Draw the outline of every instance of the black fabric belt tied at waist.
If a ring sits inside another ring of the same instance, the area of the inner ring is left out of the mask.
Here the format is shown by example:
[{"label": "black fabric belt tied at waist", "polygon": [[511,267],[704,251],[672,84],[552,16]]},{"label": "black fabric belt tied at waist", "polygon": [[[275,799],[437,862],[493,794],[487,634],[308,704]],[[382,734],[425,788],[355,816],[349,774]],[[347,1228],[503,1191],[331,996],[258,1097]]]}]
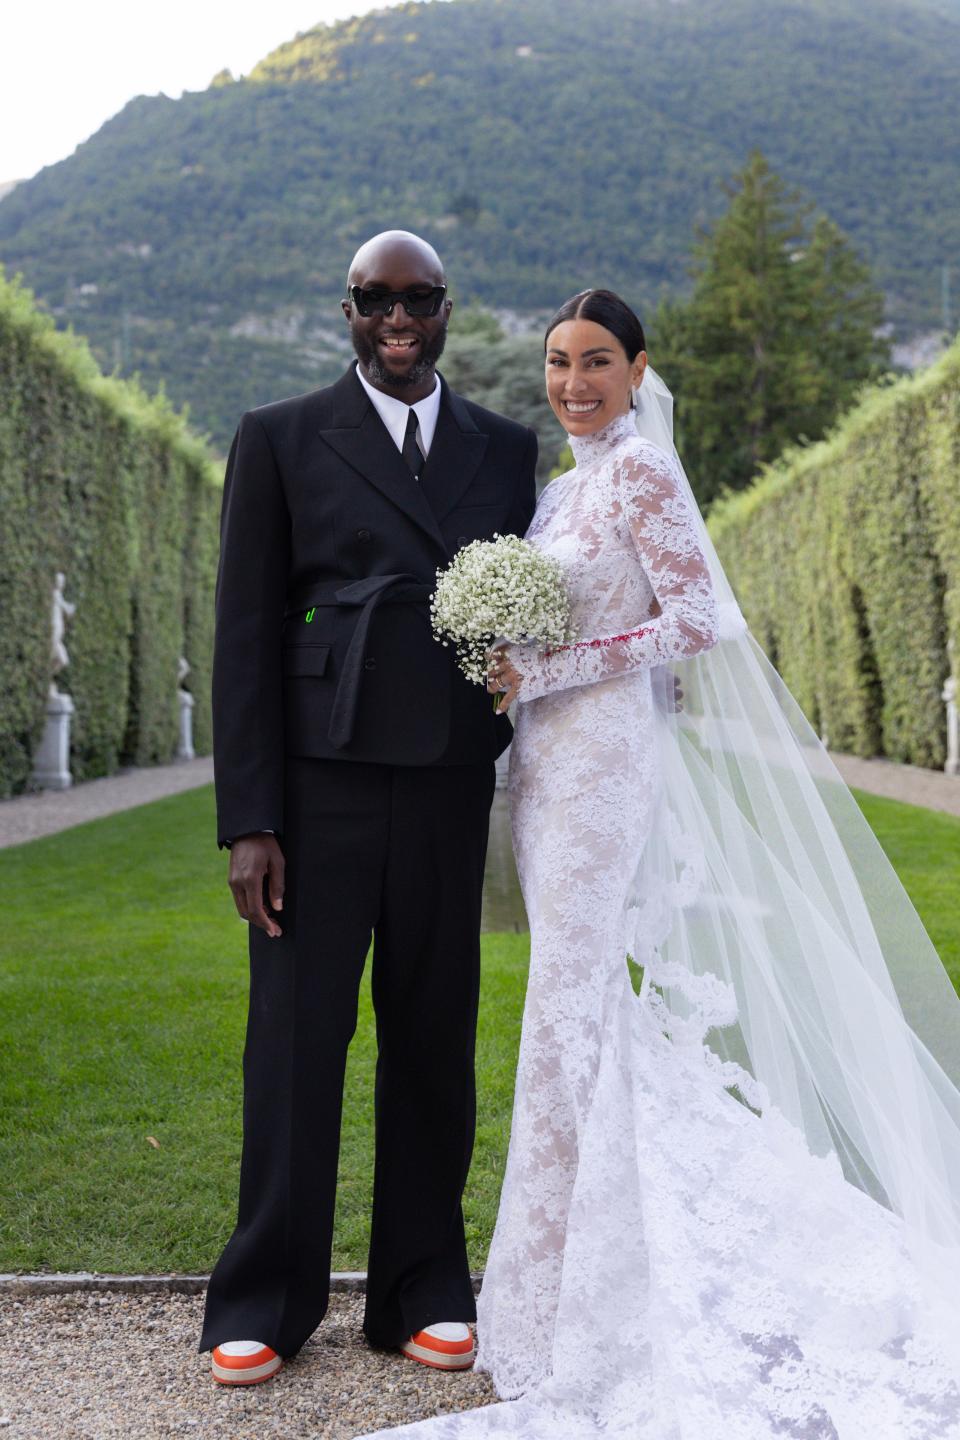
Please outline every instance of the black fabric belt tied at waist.
[{"label": "black fabric belt tied at waist", "polygon": [[347,745],[352,738],[359,700],[370,625],[380,603],[425,603],[432,597],[434,585],[407,574],[371,576],[336,589],[329,585],[304,586],[294,594],[287,609],[287,618],[315,607],[362,607],[348,648],[334,698],[328,734],[331,744],[338,749]]}]

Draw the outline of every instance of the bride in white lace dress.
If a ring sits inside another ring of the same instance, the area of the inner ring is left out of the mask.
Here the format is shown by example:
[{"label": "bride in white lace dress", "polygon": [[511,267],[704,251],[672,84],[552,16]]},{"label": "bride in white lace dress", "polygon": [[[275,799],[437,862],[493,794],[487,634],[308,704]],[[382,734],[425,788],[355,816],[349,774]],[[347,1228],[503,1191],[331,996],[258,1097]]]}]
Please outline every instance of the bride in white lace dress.
[{"label": "bride in white lace dress", "polygon": [[[479,1363],[505,1402],[403,1428],[397,1435],[666,1440],[926,1440],[960,1436],[960,1223],[953,1188],[960,1172],[960,1097],[930,1047],[952,1056],[957,1027],[922,1044],[906,1021],[877,936],[885,928],[913,966],[904,989],[925,994],[931,1031],[954,1002],[949,985],[916,961],[927,939],[864,827],[815,739],[750,647],[674,452],[639,436],[630,404],[646,361],[640,322],[609,292],[584,292],[560,310],[547,333],[547,393],[571,440],[576,466],[545,489],[527,538],[564,564],[578,641],[552,652],[509,646],[492,658],[491,685],[519,703],[509,779],[513,835],[532,941],[507,1174],[478,1308]],[[672,713],[675,675],[686,693],[681,714]],[[627,953],[645,968],[637,995]]]}]

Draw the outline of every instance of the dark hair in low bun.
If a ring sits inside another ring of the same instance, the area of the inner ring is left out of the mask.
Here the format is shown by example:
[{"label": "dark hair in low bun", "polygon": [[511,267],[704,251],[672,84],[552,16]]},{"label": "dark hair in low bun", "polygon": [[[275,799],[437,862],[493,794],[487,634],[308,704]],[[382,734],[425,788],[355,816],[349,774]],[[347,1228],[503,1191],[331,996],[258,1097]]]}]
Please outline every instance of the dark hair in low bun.
[{"label": "dark hair in low bun", "polygon": [[589,289],[580,292],[565,302],[549,321],[544,338],[544,347],[546,352],[550,335],[559,324],[572,319],[583,319],[592,321],[604,327],[616,337],[631,362],[636,358],[637,354],[646,349],[643,327],[638,317],[622,298],[614,292],[604,289]]}]

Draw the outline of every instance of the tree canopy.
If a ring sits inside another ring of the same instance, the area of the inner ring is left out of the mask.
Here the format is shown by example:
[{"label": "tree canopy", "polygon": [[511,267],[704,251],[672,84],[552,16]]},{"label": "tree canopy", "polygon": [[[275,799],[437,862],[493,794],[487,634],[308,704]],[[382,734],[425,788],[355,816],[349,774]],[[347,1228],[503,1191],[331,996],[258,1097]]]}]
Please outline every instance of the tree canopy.
[{"label": "tree canopy", "polygon": [[785,185],[760,152],[756,152],[727,188],[729,209],[696,244],[693,289],[688,301],[663,304],[655,322],[653,353],[677,400],[677,440],[699,500],[706,505],[724,489],[742,489],[792,442],[817,439],[851,403],[864,382],[879,375],[889,362],[889,342],[880,334],[884,299],[872,283],[869,271],[838,227]]}]

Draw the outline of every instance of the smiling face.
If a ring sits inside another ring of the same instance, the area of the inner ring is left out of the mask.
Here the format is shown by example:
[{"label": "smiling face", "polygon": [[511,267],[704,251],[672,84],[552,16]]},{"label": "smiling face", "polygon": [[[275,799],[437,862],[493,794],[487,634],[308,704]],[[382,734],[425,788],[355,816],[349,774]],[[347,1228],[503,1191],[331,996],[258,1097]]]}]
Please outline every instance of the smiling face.
[{"label": "smiling face", "polygon": [[546,390],[551,407],[568,433],[577,436],[592,434],[629,409],[632,389],[641,383],[647,355],[641,350],[634,360],[629,359],[621,343],[612,332],[593,320],[571,319],[559,323],[548,335],[545,364]]},{"label": "smiling face", "polygon": [[[411,404],[434,390],[436,364],[443,350],[452,302],[445,299],[437,316],[409,317],[401,301],[394,306],[391,314],[360,315],[351,299],[342,301],[342,310],[350,326],[352,340],[364,378],[375,388]],[[375,237],[360,248],[349,270],[348,285],[391,292],[427,289],[445,284],[443,267],[432,247],[410,233],[394,231]]]}]

